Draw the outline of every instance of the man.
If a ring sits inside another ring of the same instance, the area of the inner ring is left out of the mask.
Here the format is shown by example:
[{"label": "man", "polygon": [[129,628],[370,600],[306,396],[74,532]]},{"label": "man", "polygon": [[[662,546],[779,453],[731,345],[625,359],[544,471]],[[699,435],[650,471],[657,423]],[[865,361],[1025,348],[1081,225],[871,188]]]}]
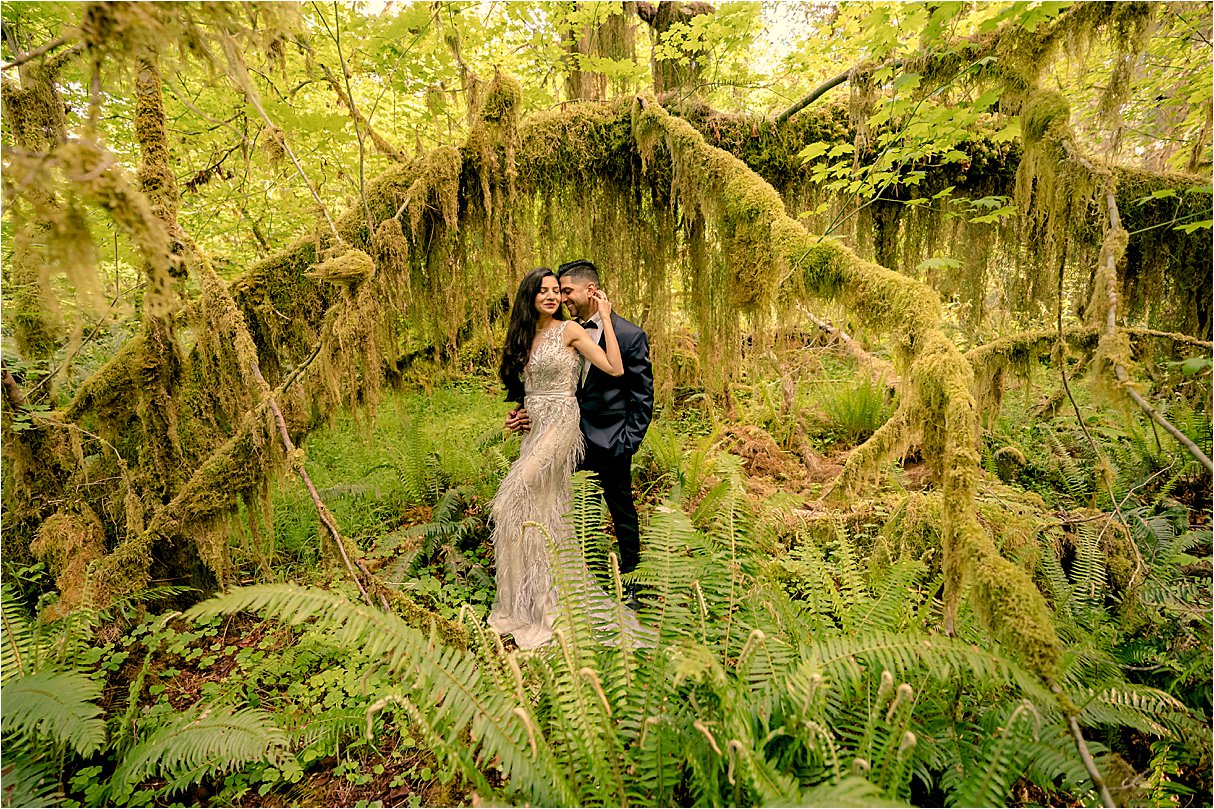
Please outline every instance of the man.
[{"label": "man", "polygon": [[[611,316],[625,368],[623,376],[613,377],[583,361],[582,380],[577,392],[586,451],[581,468],[596,473],[615,527],[621,573],[630,573],[639,565],[640,549],[638,517],[632,493],[631,462],[643,439],[652,417],[653,401],[653,374],[648,352],[648,337],[643,330],[613,311]],[[590,296],[599,289],[600,279],[595,266],[588,260],[580,259],[560,265],[558,273],[563,302],[592,337],[603,344],[602,328]],[[530,421],[524,408],[508,413],[506,427],[517,432],[529,429]],[[635,589],[629,587],[629,600],[635,604]]]}]

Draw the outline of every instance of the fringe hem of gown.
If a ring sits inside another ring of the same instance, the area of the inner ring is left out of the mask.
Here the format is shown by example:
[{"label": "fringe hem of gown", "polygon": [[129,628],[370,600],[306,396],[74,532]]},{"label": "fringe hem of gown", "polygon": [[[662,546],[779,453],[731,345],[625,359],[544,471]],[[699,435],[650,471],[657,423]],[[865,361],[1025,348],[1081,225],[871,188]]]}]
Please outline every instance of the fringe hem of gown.
[{"label": "fringe hem of gown", "polygon": [[499,589],[487,624],[499,634],[511,634],[520,648],[533,648],[545,644],[551,637],[557,597],[546,534],[536,527],[523,527],[530,522],[547,527],[557,544],[573,535],[566,514],[572,503],[572,476],[584,453],[583,438],[578,428],[576,402],[571,401],[561,406],[572,411],[572,419],[559,419],[532,433],[490,504],[492,536],[498,568],[497,580]]}]

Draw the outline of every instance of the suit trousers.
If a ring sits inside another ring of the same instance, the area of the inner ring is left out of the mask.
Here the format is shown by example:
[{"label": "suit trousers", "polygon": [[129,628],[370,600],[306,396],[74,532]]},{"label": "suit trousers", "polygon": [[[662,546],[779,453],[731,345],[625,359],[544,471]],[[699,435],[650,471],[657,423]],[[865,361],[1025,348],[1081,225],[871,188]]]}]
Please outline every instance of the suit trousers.
[{"label": "suit trousers", "polygon": [[612,518],[619,547],[619,563],[621,573],[630,573],[639,565],[640,557],[639,521],[632,493],[631,468],[632,455],[612,456],[606,451],[588,444],[580,469],[596,473],[610,514]]}]

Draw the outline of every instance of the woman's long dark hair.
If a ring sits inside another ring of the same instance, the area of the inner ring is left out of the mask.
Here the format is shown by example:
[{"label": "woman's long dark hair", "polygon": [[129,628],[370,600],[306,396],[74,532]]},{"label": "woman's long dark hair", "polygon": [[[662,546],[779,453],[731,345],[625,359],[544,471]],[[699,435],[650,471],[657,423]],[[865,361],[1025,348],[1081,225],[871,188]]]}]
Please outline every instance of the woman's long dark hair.
[{"label": "woman's long dark hair", "polygon": [[[522,404],[524,396],[523,370],[528,360],[540,315],[535,306],[535,300],[544,279],[549,276],[556,278],[556,274],[548,267],[539,267],[529,272],[520,282],[510,314],[509,324],[499,372],[500,377],[506,389],[506,400]],[[557,320],[565,320],[565,314],[559,306],[553,317]]]}]

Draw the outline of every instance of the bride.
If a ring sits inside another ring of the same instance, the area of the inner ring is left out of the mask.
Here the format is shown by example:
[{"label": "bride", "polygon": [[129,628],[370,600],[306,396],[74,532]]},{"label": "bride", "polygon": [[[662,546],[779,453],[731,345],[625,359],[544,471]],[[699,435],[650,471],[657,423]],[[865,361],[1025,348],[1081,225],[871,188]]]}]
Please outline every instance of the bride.
[{"label": "bride", "polygon": [[[532,426],[523,439],[519,457],[511,467],[490,506],[498,592],[487,623],[497,634],[511,634],[520,649],[532,649],[546,644],[551,639],[558,595],[545,532],[526,523],[542,525],[557,544],[567,544],[572,532],[565,515],[571,504],[572,477],[584,452],[576,391],[583,359],[613,376],[622,376],[624,367],[610,315],[612,306],[600,290],[591,294],[604,327],[604,347],[600,347],[578,323],[564,319],[558,278],[550,269],[542,267],[530,271],[521,281],[513,305],[499,373],[510,401],[525,404]],[[578,570],[565,570],[565,582],[585,583],[591,603],[611,600],[592,580],[579,557]]]}]

